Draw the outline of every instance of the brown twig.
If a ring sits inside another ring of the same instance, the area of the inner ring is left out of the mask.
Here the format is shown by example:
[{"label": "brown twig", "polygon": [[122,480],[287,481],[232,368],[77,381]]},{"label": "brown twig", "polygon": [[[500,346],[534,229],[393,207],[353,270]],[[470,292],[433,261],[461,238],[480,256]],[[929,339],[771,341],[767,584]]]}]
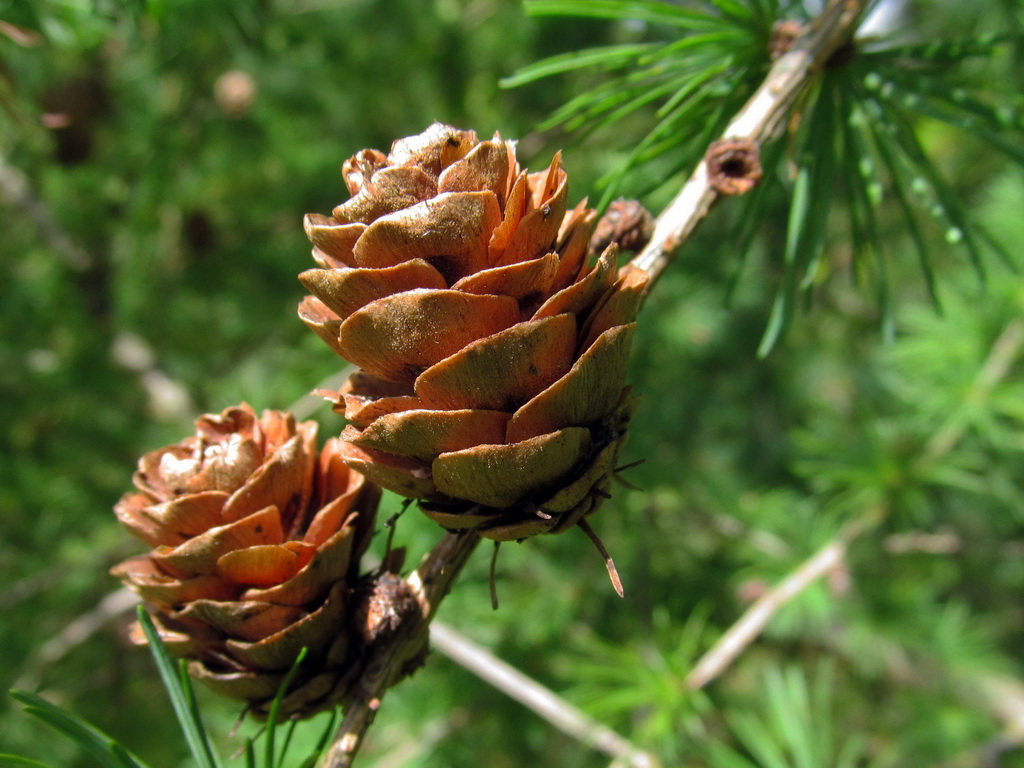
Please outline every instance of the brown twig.
[{"label": "brown twig", "polygon": [[340,703],[344,717],[335,735],[334,742],[321,763],[321,768],[349,768],[362,743],[367,730],[372,723],[384,694],[403,674],[405,665],[423,642],[425,633],[439,605],[480,541],[474,532],[447,534],[435,547],[409,579],[419,605],[418,614],[403,622],[387,642],[373,651],[358,682],[349,688]]},{"label": "brown twig", "polygon": [[[761,85],[712,146],[730,145],[757,148],[778,135],[802,97],[831,55],[852,38],[869,0],[829,0],[822,12],[809,24],[790,49],[778,58]],[[684,682],[692,690],[700,688],[720,673],[760,632],[777,610],[818,578],[842,563],[849,539],[860,531],[851,529],[821,549],[775,588],[755,602],[743,616],[698,663]],[[632,265],[646,271],[650,275],[649,290],[665,270],[676,252],[723,193],[721,184],[716,184],[709,173],[708,161],[703,159],[680,192],[658,218],[650,243],[631,261]]]},{"label": "brown twig", "polygon": [[[758,147],[779,134],[801,97],[833,53],[850,40],[869,0],[830,0],[822,12],[808,26],[789,51],[776,60],[763,83],[725,129],[720,140],[735,141]],[[632,265],[645,270],[650,276],[648,291],[662,274],[677,251],[722,194],[709,176],[707,162],[702,160],[677,196],[657,219],[653,236],[648,244],[632,261]]]},{"label": "brown twig", "polygon": [[660,764],[655,757],[638,749],[626,739],[593,719],[548,689],[441,622],[434,622],[431,631],[431,643],[439,651],[463,667],[528,708],[568,735],[612,757],[620,764],[640,768],[657,768]]}]

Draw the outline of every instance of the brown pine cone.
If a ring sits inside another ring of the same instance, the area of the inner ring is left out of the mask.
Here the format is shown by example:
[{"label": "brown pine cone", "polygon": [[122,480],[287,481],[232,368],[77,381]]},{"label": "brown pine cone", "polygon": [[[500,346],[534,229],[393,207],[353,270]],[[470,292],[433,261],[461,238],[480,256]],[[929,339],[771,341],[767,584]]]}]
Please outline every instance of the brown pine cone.
[{"label": "brown pine cone", "polygon": [[598,222],[591,240],[591,251],[601,252],[614,242],[623,251],[639,252],[647,245],[654,231],[654,219],[642,204],[635,200],[620,198],[611,203],[605,213]]},{"label": "brown pine cone", "polygon": [[[125,494],[114,509],[125,528],[155,549],[125,561],[111,570],[148,603],[161,636],[171,654],[189,659],[189,673],[226,695],[250,702],[255,713],[263,714],[304,645],[309,652],[284,702],[281,714],[310,714],[331,704],[359,650],[358,629],[345,621],[354,610],[350,596],[358,578],[358,566],[373,529],[379,490],[344,464],[348,447],[334,438],[317,454],[315,422],[297,424],[290,414],[266,410],[260,418],[245,404],[196,420],[196,435],[143,456],[132,479],[138,491]],[[136,626],[133,639],[144,641]]]},{"label": "brown pine cone", "polygon": [[617,270],[615,248],[607,249],[592,267],[586,259],[596,213],[582,203],[566,213],[567,179],[558,154],[547,169],[533,174],[519,168],[513,143],[496,137],[480,142],[474,133],[435,123],[422,134],[395,142],[389,155],[366,149],[344,163],[343,174],[352,196],[328,217],[311,213],[304,221],[319,267],[299,276],[312,294],[300,304],[299,316],[341,356],[362,368],[333,399],[351,423],[341,437],[356,450],[347,463],[384,487],[420,501],[423,511],[447,529],[474,529],[487,538],[509,540],[566,530],[592,511],[605,499],[633,405],[624,383],[628,354],[646,274],[629,266]]}]

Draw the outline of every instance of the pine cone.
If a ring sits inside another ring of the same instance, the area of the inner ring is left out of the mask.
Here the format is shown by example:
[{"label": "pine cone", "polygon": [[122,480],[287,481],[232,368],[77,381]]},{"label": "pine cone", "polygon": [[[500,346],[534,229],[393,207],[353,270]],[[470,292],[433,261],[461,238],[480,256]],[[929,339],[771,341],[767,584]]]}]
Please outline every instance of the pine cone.
[{"label": "pine cone", "polygon": [[[155,549],[125,561],[111,570],[148,603],[168,652],[189,659],[189,672],[225,695],[250,702],[256,714],[264,713],[303,646],[309,652],[283,705],[283,714],[309,714],[329,705],[358,651],[357,629],[346,624],[360,557],[368,545],[380,492],[343,463],[348,447],[334,438],[317,455],[315,422],[297,424],[290,414],[266,410],[259,419],[247,404],[196,420],[196,435],[143,456],[133,479],[137,492],[126,493],[114,509],[125,528]],[[133,639],[145,642],[136,626]]]},{"label": "pine cone", "polygon": [[299,276],[311,294],[300,304],[299,316],[340,355],[362,368],[333,399],[351,423],[341,437],[355,449],[346,462],[384,487],[420,501],[423,511],[447,529],[474,529],[487,538],[509,540],[566,530],[598,507],[607,489],[634,405],[624,384],[629,349],[646,274],[629,266],[617,271],[615,248],[607,249],[592,267],[586,263],[595,214],[582,203],[566,214],[567,178],[558,154],[546,170],[532,174],[519,169],[513,143],[499,137],[480,142],[474,133],[435,123],[422,134],[395,142],[389,155],[366,149],[344,163],[343,174],[353,198],[334,209],[332,217],[309,214],[304,222],[319,267]]},{"label": "pine cone", "polygon": [[654,219],[642,204],[635,200],[620,198],[611,203],[605,213],[598,222],[590,244],[591,250],[601,252],[614,242],[623,251],[639,252],[644,248],[651,238],[654,228]]}]

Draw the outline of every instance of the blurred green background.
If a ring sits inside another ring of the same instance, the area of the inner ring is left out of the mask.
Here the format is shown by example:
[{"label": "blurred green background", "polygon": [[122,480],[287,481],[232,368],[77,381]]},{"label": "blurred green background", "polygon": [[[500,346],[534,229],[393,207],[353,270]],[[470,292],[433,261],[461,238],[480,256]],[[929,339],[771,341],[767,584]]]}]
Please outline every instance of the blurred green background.
[{"label": "blurred green background", "polygon": [[[440,617],[673,766],[1023,765],[1024,708],[1024,491],[1024,278],[993,258],[983,283],[960,251],[933,232],[943,312],[932,307],[901,221],[881,205],[878,226],[890,252],[896,337],[886,343],[864,276],[851,269],[847,235],[837,227],[804,312],[767,360],[755,355],[779,281],[786,203],[779,195],[741,273],[727,238],[737,209],[724,203],[687,246],[644,308],[630,379],[644,400],[624,460],[646,460],[628,476],[643,491],[622,491],[591,521],[617,561],[628,595],[618,600],[589,541],[577,532],[503,548],[499,562],[500,611],[489,608],[486,553],[479,552]],[[574,198],[599,195],[594,183],[626,154],[650,114],[580,140],[532,127],[599,76],[580,74],[501,91],[497,80],[546,55],[659,34],[643,25],[526,17],[517,0],[154,0],[148,1],[0,0],[0,524],[0,684],[32,689],[90,719],[158,766],[186,765],[185,750],[148,654],[126,643],[126,615],[89,625],[108,613],[101,601],[118,586],[106,570],[136,549],[110,513],[141,453],[185,436],[195,415],[246,400],[258,409],[295,406],[333,435],[342,421],[305,394],[339,371],[339,361],[294,315],[303,292],[294,275],[311,265],[301,215],[328,211],[346,197],[339,166],[351,153],[420,131],[434,120],[520,138],[520,160],[538,169],[562,146]],[[436,653],[425,668],[389,694],[362,760],[366,766],[604,766],[610,759],[581,746]],[[1024,242],[1022,174],[960,131],[922,122],[920,136],[965,203],[1016,256]],[[696,660],[757,598],[856,519],[875,525],[852,544],[846,560],[782,610],[734,666],[702,693],[688,693],[681,682]],[[950,37],[1021,28],[1021,8],[1009,0],[973,3],[909,2],[898,22],[918,35]],[[0,700],[0,749],[75,768],[91,763],[5,700]],[[439,535],[435,526],[408,513],[396,534],[415,562]],[[238,707],[204,695],[205,713],[226,754],[242,743],[229,733]],[[656,163],[626,185],[656,191],[644,200],[657,212],[680,179],[659,177]],[[1024,83],[1020,48],[976,71],[977,77]]]}]

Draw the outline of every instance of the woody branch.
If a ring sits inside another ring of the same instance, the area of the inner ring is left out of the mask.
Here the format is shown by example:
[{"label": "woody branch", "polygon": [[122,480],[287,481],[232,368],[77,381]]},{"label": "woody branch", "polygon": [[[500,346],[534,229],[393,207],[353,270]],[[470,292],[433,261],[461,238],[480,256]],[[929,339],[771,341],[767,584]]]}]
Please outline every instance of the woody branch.
[{"label": "woody branch", "polygon": [[[801,98],[833,53],[850,41],[869,0],[830,0],[820,15],[808,24],[791,48],[775,62],[762,84],[724,130],[721,139],[711,147],[727,141],[735,145],[748,147],[755,155],[760,146],[780,134]],[[729,193],[709,167],[709,156],[705,156],[678,194],[657,219],[652,237],[647,246],[630,262],[650,275],[649,291],[698,224],[722,196]]]}]

